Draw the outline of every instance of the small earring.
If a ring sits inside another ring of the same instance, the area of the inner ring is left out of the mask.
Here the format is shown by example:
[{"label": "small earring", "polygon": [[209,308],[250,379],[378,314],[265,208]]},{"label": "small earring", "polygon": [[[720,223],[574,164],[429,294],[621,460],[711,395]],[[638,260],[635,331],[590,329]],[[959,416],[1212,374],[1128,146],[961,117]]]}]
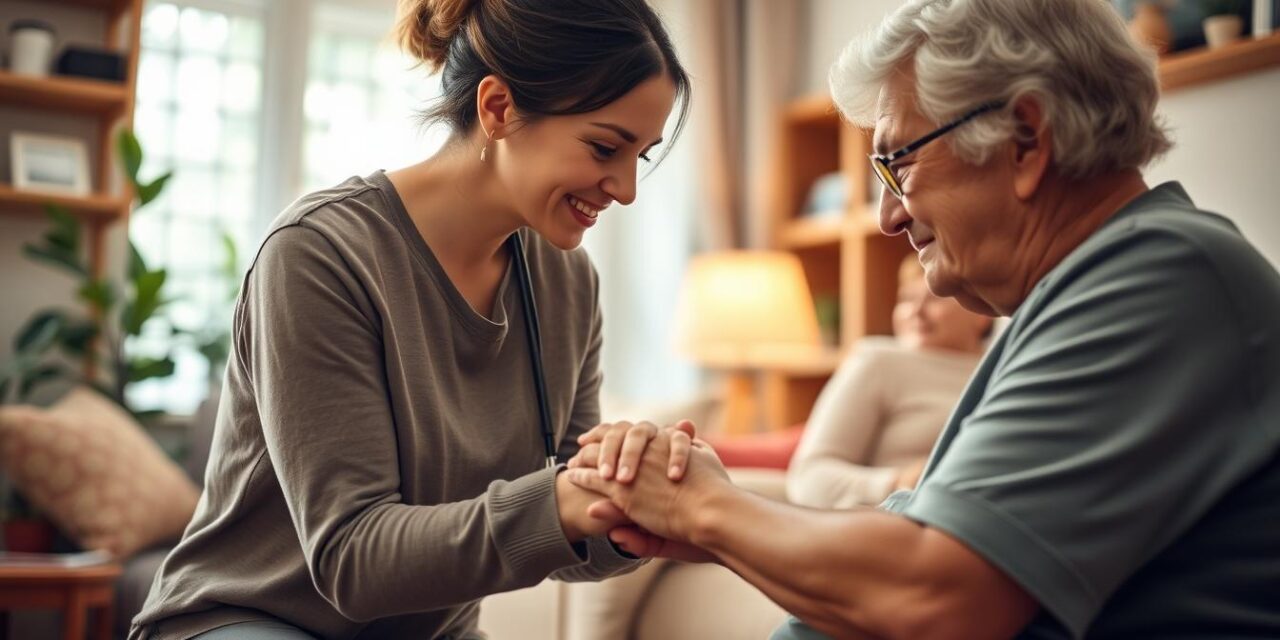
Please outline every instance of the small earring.
[{"label": "small earring", "polygon": [[486,142],[481,152],[480,157],[481,162],[487,162],[487,152],[492,139],[493,133],[492,131],[487,133]]}]

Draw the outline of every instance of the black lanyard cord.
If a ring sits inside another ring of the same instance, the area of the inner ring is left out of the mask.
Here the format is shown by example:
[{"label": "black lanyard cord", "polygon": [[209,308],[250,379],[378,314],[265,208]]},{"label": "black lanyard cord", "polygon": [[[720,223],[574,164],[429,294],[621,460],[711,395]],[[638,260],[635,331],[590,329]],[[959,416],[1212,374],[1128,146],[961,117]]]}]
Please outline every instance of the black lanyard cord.
[{"label": "black lanyard cord", "polygon": [[556,449],[542,363],[540,335],[536,305],[522,241],[518,231],[509,237],[508,242],[519,285],[521,296],[521,303],[528,340],[532,370],[537,398],[547,467],[554,467],[556,463]]}]

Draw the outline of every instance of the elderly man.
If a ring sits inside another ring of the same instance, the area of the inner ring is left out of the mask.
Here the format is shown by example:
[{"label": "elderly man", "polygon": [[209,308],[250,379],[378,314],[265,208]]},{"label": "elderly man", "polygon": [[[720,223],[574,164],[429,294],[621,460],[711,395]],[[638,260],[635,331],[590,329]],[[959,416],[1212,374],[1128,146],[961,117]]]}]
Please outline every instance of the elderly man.
[{"label": "elderly man", "polygon": [[832,94],[847,117],[875,125],[873,165],[885,186],[879,220],[884,234],[908,234],[936,294],[956,297],[968,309],[1013,319],[973,376],[914,491],[898,491],[877,509],[813,511],[756,498],[729,483],[714,454],[678,433],[645,425],[603,425],[591,433],[569,476],[578,485],[604,493],[642,528],[614,530],[613,541],[634,553],[723,562],[798,617],[774,637],[1023,638],[1280,637],[1280,274],[1223,218],[1197,209],[1177,182],[1148,188],[1139,170],[1170,145],[1154,115],[1158,93],[1151,60],[1130,41],[1118,16],[1103,0],[925,0],[906,3],[873,35],[848,49],[831,73]]}]

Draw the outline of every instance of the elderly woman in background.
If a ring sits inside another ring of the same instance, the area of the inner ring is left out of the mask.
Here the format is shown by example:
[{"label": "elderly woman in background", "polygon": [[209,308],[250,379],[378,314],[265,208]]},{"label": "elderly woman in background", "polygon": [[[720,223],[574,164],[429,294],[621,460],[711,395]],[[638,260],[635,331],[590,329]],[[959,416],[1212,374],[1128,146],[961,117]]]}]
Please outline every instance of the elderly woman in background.
[{"label": "elderly woman in background", "polygon": [[[831,72],[833,96],[846,116],[875,126],[873,163],[885,186],[879,221],[884,233],[909,235],[933,292],[981,313],[1013,317],[977,370],[946,426],[915,490],[896,492],[878,509],[818,511],[772,502],[733,487],[712,452],[695,446],[682,481],[667,478],[669,431],[647,443],[636,478],[620,483],[586,467],[569,470],[571,482],[605,493],[640,527],[611,531],[614,542],[633,552],[723,562],[797,616],[774,637],[1065,638],[1280,637],[1280,275],[1225,218],[1198,209],[1177,182],[1148,187],[1140,169],[1171,145],[1155,117],[1158,89],[1152,57],[1132,43],[1113,7],[1101,0],[915,0],[895,11],[875,34],[849,48]],[[601,448],[590,443],[578,458],[599,462]]]},{"label": "elderly woman in background", "polygon": [[929,452],[981,356],[992,327],[991,318],[965,310],[955,299],[938,297],[928,289],[922,268],[915,256],[907,256],[899,269],[898,300],[893,313],[894,337],[872,336],[863,339],[821,392],[787,472],[787,496],[792,503],[819,508],[848,508],[861,505],[879,505],[894,489],[914,487]]}]

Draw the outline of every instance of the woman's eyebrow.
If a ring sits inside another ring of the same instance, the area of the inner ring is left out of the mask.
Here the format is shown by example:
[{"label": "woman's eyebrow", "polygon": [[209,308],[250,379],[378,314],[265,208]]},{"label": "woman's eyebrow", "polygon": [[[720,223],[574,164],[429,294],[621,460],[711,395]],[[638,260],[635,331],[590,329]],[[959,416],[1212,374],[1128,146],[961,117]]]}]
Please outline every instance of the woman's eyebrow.
[{"label": "woman's eyebrow", "polygon": [[[623,127],[609,123],[591,122],[592,125],[612,131],[616,133],[629,143],[633,144],[637,142],[638,136]],[[662,137],[649,144],[649,147],[655,146],[663,141]]]}]

